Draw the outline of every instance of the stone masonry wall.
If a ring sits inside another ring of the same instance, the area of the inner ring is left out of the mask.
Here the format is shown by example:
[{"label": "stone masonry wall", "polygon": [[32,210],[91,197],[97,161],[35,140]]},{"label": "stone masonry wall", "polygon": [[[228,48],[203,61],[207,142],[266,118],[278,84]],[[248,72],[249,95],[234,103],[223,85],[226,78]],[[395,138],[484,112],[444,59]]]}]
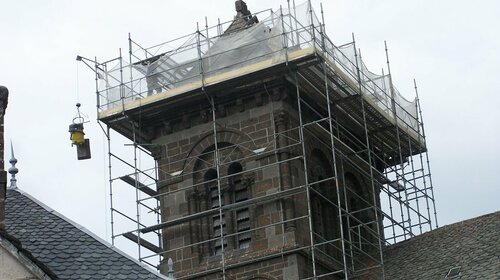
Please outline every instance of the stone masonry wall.
[{"label": "stone masonry wall", "polygon": [[[272,96],[259,103],[257,99],[240,104],[236,103],[217,107],[217,142],[219,149],[221,183],[227,179],[227,169],[231,162],[239,162],[243,167],[243,179],[249,186],[249,198],[258,198],[278,191],[281,187],[280,166],[274,164],[279,156],[273,151],[276,144],[274,133],[277,117],[284,112],[284,105],[280,97],[280,92],[274,92]],[[158,159],[162,181],[159,185],[160,192],[164,194],[161,199],[163,221],[209,210],[207,194],[204,188],[203,172],[214,167],[213,148],[215,143],[211,121],[202,122],[191,117],[189,121],[190,125],[185,125],[183,129],[169,133],[164,133],[153,142],[160,143],[165,147]],[[283,279],[283,273],[291,270],[290,266],[283,263],[283,259],[279,257],[275,260],[266,258],[240,268],[236,267],[238,263],[279,253],[280,249],[293,246],[293,232],[284,233],[282,203],[279,199],[249,207],[251,228],[256,230],[252,231],[250,248],[238,249],[234,235],[227,238],[228,242],[225,252],[225,265],[230,268],[226,272],[239,278],[246,279],[251,275],[274,276],[278,279]],[[164,229],[163,247],[166,251],[165,258],[171,257],[174,261],[176,276],[201,275],[195,279],[213,279],[217,273],[202,277],[202,272],[221,267],[220,256],[214,255],[210,231],[212,214]],[[229,221],[234,222],[234,210],[225,214],[226,225]],[[168,174],[182,169],[184,175],[172,178]],[[220,186],[225,196],[230,194],[225,184]],[[227,234],[235,233],[229,224]],[[258,154],[253,152],[260,149],[264,150]],[[166,273],[166,263],[161,270]],[[201,112],[199,116],[203,117],[205,113]]]},{"label": "stone masonry wall", "polygon": [[[224,213],[226,244],[224,255],[224,265],[229,279],[297,279],[311,276],[309,245],[311,241],[308,213],[307,196],[303,193],[281,199],[258,202],[275,193],[306,184],[304,166],[301,157],[302,149],[298,128],[299,122],[293,99],[284,87],[273,89],[269,95],[256,94],[216,105],[217,138],[220,186],[207,184],[207,174],[216,174],[214,146],[216,145],[210,111],[205,109],[189,114],[184,114],[175,120],[166,122],[165,127],[157,132],[157,138],[152,142],[162,148],[156,151],[160,181],[158,185],[163,221],[170,221],[190,215],[198,215],[191,219],[180,222],[163,229],[163,239],[164,259],[173,258],[176,277],[191,276],[191,279],[219,279],[222,262],[221,256],[216,254],[214,247],[219,238],[214,238],[214,218],[219,212],[211,212],[213,199],[210,195],[210,188],[217,187],[221,189],[223,205],[230,205],[235,195],[229,172],[232,163],[240,163],[243,171],[238,180],[248,188],[248,198],[256,200],[248,207],[250,215],[251,241],[249,248],[238,248],[236,224],[236,209]],[[318,165],[333,166],[330,152],[322,147],[312,132],[304,135],[307,158],[315,158],[311,155],[314,150],[322,151],[328,159],[321,163],[317,159],[308,163],[313,171]],[[326,257],[317,254],[317,270],[328,272],[341,268]],[[319,248],[341,260],[340,242]],[[335,185],[333,179],[322,185],[334,191]],[[335,230],[329,238],[340,237],[338,221]],[[345,170],[338,167],[339,175],[348,170],[358,175],[347,166]],[[332,206],[332,224],[338,210]],[[166,262],[161,265],[162,274],[167,272]],[[309,174],[311,178],[317,175]],[[294,221],[282,222],[289,219]]]}]

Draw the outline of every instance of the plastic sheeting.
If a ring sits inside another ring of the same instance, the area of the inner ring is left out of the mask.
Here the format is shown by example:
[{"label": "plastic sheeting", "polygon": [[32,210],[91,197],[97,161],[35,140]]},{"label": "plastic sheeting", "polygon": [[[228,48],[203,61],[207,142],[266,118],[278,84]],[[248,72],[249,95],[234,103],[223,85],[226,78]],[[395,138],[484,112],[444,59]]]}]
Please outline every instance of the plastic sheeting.
[{"label": "plastic sheeting", "polygon": [[[176,87],[250,65],[269,59],[276,63],[284,62],[286,50],[295,50],[314,47],[323,54],[343,72],[344,76],[352,80],[353,84],[358,85],[358,77],[361,82],[361,92],[390,117],[396,116],[402,125],[418,131],[416,101],[407,101],[391,84],[390,76],[376,74],[370,71],[356,53],[353,43],[339,47],[335,46],[323,33],[321,23],[307,2],[291,10],[285,9],[269,12],[267,17],[260,22],[237,32],[209,36],[209,29],[205,34],[198,32],[161,46],[169,50],[158,55],[151,54],[149,50],[143,50],[147,56],[143,59],[131,64],[122,59],[114,68],[107,69],[105,64],[98,75],[99,81],[100,109],[108,109],[117,105],[172,89]],[[220,32],[221,26],[217,26]]]}]

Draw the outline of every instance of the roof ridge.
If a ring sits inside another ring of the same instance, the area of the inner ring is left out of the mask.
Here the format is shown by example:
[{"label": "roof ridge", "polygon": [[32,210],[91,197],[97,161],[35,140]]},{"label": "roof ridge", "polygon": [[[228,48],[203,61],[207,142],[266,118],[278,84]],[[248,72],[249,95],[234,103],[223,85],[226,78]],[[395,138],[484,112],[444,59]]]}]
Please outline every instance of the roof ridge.
[{"label": "roof ridge", "polygon": [[152,269],[148,266],[140,262],[136,259],[119,249],[102,238],[81,225],[60,213],[49,206],[45,204],[28,193],[24,191],[19,188],[6,190],[9,191],[15,191],[31,200],[39,206],[45,209],[49,213],[54,215],[59,218],[68,223],[77,229],[86,234],[100,243],[124,257],[125,257],[149,272],[163,279],[172,279]]}]

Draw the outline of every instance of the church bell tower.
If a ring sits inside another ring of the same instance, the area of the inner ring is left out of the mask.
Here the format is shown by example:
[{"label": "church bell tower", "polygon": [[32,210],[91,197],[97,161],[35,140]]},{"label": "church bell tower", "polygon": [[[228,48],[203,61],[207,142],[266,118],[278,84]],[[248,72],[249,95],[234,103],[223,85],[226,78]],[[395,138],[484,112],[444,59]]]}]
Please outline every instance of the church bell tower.
[{"label": "church bell tower", "polygon": [[[236,16],[231,21],[200,29],[189,35],[152,48],[143,48],[130,38],[130,58],[128,62],[121,56],[111,62],[95,63],[99,105],[98,119],[107,127],[108,137],[112,130],[127,138],[135,154],[123,162],[132,171],[122,176],[111,175],[115,154],[110,151],[110,189],[120,183],[133,186],[138,205],[136,226],[113,234],[137,242],[141,261],[157,266],[163,274],[174,274],[177,279],[342,279],[383,278],[383,246],[408,238],[434,226],[434,219],[429,211],[420,210],[434,204],[430,174],[425,159],[427,151],[418,98],[408,102],[394,87],[390,73],[379,75],[369,72],[357,51],[354,41],[338,46],[329,39],[310,2],[252,14],[243,0],[235,2]],[[151,155],[152,168],[142,168],[136,153]],[[139,218],[139,213],[157,213],[158,219],[150,220]],[[119,211],[112,206],[112,215],[119,216]],[[167,263],[173,259],[173,270]]]}]

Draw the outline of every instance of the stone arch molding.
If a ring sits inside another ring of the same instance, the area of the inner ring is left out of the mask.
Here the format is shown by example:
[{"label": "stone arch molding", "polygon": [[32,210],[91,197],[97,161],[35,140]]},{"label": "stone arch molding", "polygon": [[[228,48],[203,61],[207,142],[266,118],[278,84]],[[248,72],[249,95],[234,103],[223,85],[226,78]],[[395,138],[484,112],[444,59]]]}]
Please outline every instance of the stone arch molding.
[{"label": "stone arch molding", "polygon": [[[238,130],[229,128],[223,128],[217,130],[217,143],[223,143],[238,144],[241,151],[245,157],[250,156],[252,152],[256,147],[251,137],[244,133]],[[202,136],[196,143],[194,143],[186,157],[183,166],[183,170],[188,170],[193,171],[195,167],[196,160],[187,160],[191,158],[195,158],[199,156],[205,151],[209,148],[215,145],[214,133],[212,131],[204,134]]]}]

